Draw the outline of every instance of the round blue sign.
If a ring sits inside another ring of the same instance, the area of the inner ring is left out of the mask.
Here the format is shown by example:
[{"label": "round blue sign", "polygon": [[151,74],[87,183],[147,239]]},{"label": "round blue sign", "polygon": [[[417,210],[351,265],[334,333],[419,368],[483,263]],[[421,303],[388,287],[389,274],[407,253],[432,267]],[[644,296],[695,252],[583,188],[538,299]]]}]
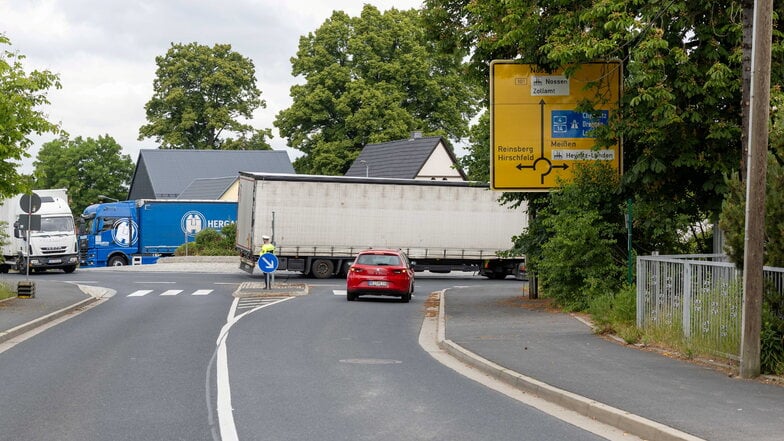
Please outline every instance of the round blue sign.
[{"label": "round blue sign", "polygon": [[265,273],[271,273],[275,271],[278,267],[279,263],[278,258],[274,254],[266,253],[261,255],[258,261],[258,266],[261,271]]}]

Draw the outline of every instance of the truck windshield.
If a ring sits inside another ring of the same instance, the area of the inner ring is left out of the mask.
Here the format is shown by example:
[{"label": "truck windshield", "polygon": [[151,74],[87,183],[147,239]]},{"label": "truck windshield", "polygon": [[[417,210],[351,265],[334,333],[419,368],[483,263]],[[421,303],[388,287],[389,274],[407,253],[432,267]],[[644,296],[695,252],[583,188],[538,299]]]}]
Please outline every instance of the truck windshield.
[{"label": "truck windshield", "polygon": [[69,216],[60,216],[56,217],[42,217],[41,222],[41,232],[58,232],[67,231],[74,232],[74,225],[73,218]]}]

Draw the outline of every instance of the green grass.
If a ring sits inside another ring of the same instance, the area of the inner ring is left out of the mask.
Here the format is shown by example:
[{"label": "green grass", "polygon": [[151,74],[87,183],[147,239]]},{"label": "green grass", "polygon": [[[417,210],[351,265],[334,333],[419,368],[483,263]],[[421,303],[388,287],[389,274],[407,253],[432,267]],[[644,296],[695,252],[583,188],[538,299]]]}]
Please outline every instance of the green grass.
[{"label": "green grass", "polygon": [[11,289],[6,283],[0,281],[0,300],[16,296],[16,292]]}]

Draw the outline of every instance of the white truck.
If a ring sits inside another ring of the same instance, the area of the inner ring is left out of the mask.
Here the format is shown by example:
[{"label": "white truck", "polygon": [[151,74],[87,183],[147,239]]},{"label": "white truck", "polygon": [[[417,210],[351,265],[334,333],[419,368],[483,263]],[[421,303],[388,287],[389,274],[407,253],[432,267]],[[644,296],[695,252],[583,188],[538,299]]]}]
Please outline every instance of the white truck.
[{"label": "white truck", "polygon": [[512,248],[512,237],[521,233],[527,226],[527,215],[524,209],[512,210],[497,203],[498,196],[485,185],[468,182],[346,177],[240,172],[239,185],[236,246],[241,256],[241,269],[251,273],[257,264],[263,235],[272,236],[279,269],[300,272],[320,279],[345,274],[359,251],[369,248],[391,248],[403,250],[412,261],[415,271],[447,272],[454,271],[477,272],[489,278],[502,279],[511,274],[519,279],[525,278],[525,261],[523,256],[500,258],[499,253]]},{"label": "white truck", "polygon": [[7,235],[2,246],[2,262],[0,262],[0,273],[7,273],[11,268],[25,273],[28,264],[31,271],[40,272],[49,269],[60,269],[70,274],[78,267],[78,248],[74,220],[68,201],[67,189],[45,189],[32,191],[40,198],[40,208],[32,214],[40,217],[40,227],[35,219],[29,231],[26,227],[30,225],[28,215],[20,206],[21,194],[4,200],[0,205],[0,220]]}]

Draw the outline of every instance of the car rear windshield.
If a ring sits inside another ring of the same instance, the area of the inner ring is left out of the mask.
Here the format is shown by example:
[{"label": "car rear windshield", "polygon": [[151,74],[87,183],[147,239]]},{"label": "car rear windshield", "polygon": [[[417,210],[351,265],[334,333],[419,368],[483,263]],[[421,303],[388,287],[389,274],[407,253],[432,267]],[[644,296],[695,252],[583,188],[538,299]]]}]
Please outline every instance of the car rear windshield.
[{"label": "car rear windshield", "polygon": [[371,254],[363,254],[358,257],[357,263],[365,265],[376,265],[380,266],[395,265],[400,265],[401,263],[399,256],[395,255]]}]

